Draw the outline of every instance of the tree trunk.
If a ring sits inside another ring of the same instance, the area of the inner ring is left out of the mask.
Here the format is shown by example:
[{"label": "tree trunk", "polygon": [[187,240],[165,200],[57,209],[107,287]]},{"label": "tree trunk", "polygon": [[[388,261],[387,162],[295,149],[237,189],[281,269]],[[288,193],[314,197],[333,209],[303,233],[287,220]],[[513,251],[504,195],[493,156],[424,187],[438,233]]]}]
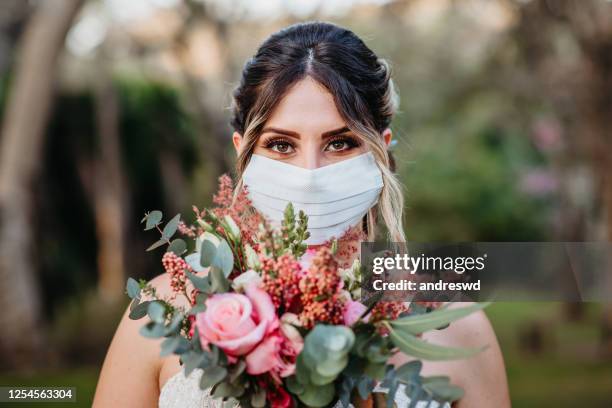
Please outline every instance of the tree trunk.
[{"label": "tree trunk", "polygon": [[125,250],[126,200],[124,175],[121,154],[119,127],[119,99],[108,68],[101,64],[100,80],[96,92],[96,113],[98,134],[99,156],[95,161],[94,170],[94,181],[91,198],[94,211],[98,245],[98,290],[103,299],[112,302],[122,297],[125,285]]},{"label": "tree trunk", "polygon": [[7,103],[4,119],[0,149],[0,311],[0,325],[2,332],[0,339],[0,360],[13,367],[32,366],[40,355],[42,348],[43,332],[40,326],[40,298],[33,259],[35,258],[31,217],[32,210],[32,182],[38,172],[45,129],[51,106],[57,59],[63,47],[66,34],[83,0],[42,1],[28,23],[21,42],[20,57],[15,69],[15,78]]}]

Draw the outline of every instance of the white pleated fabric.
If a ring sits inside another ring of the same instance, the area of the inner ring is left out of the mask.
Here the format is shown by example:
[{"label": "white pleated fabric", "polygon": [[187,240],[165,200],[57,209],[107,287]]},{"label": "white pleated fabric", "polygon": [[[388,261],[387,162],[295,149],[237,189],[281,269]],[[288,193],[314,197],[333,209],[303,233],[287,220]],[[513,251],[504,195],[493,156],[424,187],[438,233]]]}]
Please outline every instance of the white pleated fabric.
[{"label": "white pleated fabric", "polygon": [[308,229],[311,235],[306,244],[320,244],[334,237],[339,237],[349,228],[359,223],[368,210],[377,204],[383,185],[382,174],[370,151],[355,157],[315,169],[306,169],[262,156],[254,154],[243,174],[243,182],[247,187],[253,206],[271,221],[274,226],[280,225],[286,207],[291,201],[297,213],[301,209],[308,217]]}]

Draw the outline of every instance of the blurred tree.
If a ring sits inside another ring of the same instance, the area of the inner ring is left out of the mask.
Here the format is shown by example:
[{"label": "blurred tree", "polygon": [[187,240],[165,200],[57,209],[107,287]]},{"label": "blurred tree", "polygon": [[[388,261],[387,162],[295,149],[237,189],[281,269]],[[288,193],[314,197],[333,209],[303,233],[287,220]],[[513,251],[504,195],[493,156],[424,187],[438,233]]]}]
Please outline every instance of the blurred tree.
[{"label": "blurred tree", "polygon": [[32,196],[31,185],[39,170],[41,147],[52,100],[57,56],[63,48],[65,36],[77,12],[82,4],[82,0],[63,0],[50,2],[40,2],[29,22],[20,44],[20,59],[15,69],[15,79],[8,98],[2,128],[2,138],[0,148],[0,261],[0,313],[0,325],[4,334],[0,337],[0,354],[7,365],[21,366],[35,363],[42,349],[40,322],[39,298],[33,262],[33,248],[31,225]]},{"label": "blurred tree", "polygon": [[[519,8],[520,17],[516,32],[518,46],[530,73],[537,75],[538,87],[549,99],[555,111],[560,113],[568,129],[565,133],[576,157],[582,157],[591,163],[592,171],[596,178],[597,196],[601,210],[600,218],[606,227],[608,240],[612,240],[612,132],[612,35],[612,4],[606,1],[592,0],[577,2],[569,0],[546,1],[541,0],[530,2]],[[612,308],[608,307],[602,320],[603,347],[605,354],[612,356]],[[606,283],[612,291],[612,276]]]}]

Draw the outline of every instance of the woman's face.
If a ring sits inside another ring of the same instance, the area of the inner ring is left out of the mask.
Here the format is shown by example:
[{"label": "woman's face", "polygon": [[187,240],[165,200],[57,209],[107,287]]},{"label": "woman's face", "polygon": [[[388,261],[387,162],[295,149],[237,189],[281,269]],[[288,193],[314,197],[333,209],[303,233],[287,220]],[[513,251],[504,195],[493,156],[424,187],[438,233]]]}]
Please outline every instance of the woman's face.
[{"label": "woman's face", "polygon": [[[255,146],[253,153],[308,169],[313,169],[331,164],[365,153],[368,149],[367,145],[355,134],[347,128],[335,105],[332,95],[321,85],[308,76],[294,85],[276,107],[266,124]],[[235,148],[239,152],[242,141],[241,135],[234,131],[233,140]],[[382,135],[387,145],[391,142],[391,129],[386,129]]]}]

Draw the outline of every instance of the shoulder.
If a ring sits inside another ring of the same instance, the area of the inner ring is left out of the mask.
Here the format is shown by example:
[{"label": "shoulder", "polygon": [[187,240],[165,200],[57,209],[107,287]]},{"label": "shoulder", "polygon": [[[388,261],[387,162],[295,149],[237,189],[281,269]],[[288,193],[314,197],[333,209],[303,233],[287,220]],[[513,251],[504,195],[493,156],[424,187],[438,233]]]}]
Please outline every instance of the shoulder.
[{"label": "shoulder", "polygon": [[[158,378],[161,362],[159,355],[159,340],[146,338],[139,333],[140,328],[145,324],[144,319],[138,320],[133,320],[129,318],[130,309],[128,305],[119,323],[106,355],[99,378],[94,399],[94,406],[121,406],[126,405],[131,401],[140,401],[142,405],[155,404],[158,386]],[[150,280],[149,284],[156,289],[159,296],[167,296],[171,294],[170,278],[165,273]]]},{"label": "shoulder", "polygon": [[[466,394],[459,406],[487,406],[510,407],[506,374],[502,353],[493,328],[485,312],[481,310],[452,323],[445,329],[425,333],[423,337],[430,342],[450,347],[467,348],[484,348],[483,351],[470,358],[448,362],[434,363],[445,365],[445,369],[456,384],[464,388]],[[449,308],[458,308],[467,306],[472,303],[462,302],[451,304]]]}]

